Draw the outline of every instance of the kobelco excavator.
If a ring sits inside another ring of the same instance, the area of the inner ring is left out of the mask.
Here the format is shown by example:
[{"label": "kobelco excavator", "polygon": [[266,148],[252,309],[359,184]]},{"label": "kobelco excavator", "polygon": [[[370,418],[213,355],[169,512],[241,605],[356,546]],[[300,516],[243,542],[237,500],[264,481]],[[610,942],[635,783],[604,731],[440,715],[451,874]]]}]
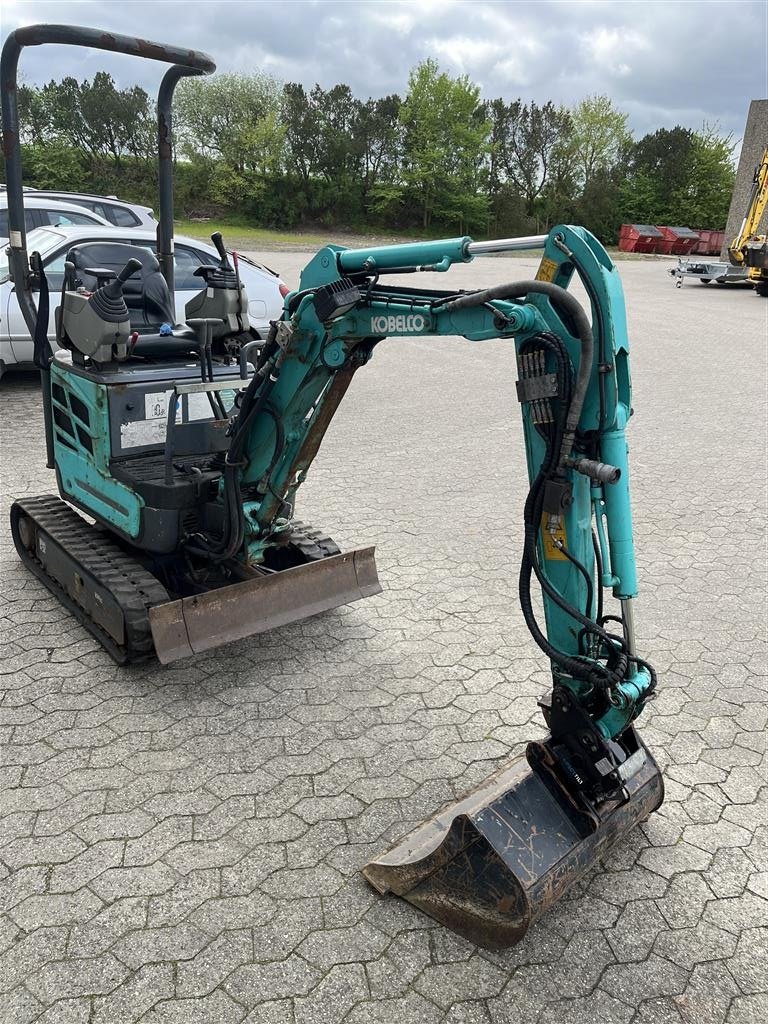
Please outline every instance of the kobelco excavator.
[{"label": "kobelco excavator", "polygon": [[[530,488],[521,516],[520,605],[527,627],[551,666],[552,688],[540,705],[549,733],[473,793],[445,810],[362,870],[376,890],[396,893],[482,946],[501,947],[518,942],[532,922],[622,836],[661,804],[662,776],[633,726],[657,686],[655,672],[637,650],[633,610],[637,589],[625,431],[632,412],[627,327],[619,273],[598,241],[583,228],[560,225],[543,237],[476,242],[468,237],[363,249],[327,245],[309,262],[265,339],[252,339],[242,315],[248,301],[224,246],[219,264],[201,268],[201,293],[187,305],[185,324],[135,331],[122,292],[140,266],[126,246],[75,246],[69,254],[56,320],[56,343],[49,345],[45,267],[26,247],[16,94],[16,67],[23,46],[66,43],[127,53],[170,63],[159,93],[160,211],[158,245],[161,272],[147,275],[153,308],[167,309],[172,295],[171,97],[178,78],[215,69],[205,54],[72,26],[35,26],[13,31],[2,52],[2,107],[9,207],[11,271],[40,367],[48,458],[61,495],[19,500],[11,508],[12,534],[21,559],[120,663],[156,656],[165,663],[380,592],[372,549],[341,553],[328,537],[295,521],[295,500],[333,416],[355,375],[390,337],[461,336],[471,341],[507,339],[522,417]],[[536,278],[473,291],[405,286],[394,275],[447,271],[484,253],[544,248]],[[590,317],[567,288],[576,275],[588,293]],[[543,598],[543,624],[534,599],[534,581]]]}]

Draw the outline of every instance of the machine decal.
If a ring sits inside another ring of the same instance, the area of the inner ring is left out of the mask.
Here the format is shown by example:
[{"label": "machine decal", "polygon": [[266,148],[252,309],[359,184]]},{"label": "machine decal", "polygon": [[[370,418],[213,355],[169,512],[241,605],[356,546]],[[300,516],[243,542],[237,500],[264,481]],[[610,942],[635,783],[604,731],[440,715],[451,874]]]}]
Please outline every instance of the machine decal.
[{"label": "machine decal", "polygon": [[411,333],[423,331],[429,327],[428,319],[421,314],[401,315],[377,316],[371,318],[371,334],[375,335],[399,332],[407,332]]},{"label": "machine decal", "polygon": [[559,542],[564,548],[568,548],[566,528],[564,522],[557,526],[552,534],[548,528],[548,521],[549,517],[545,512],[542,516],[541,529],[541,534],[545,558],[551,561],[567,561],[567,557],[563,552],[555,543],[555,541]]},{"label": "machine decal", "polygon": [[160,392],[153,392],[145,394],[145,419],[161,419],[166,420],[168,413],[168,400],[173,393],[172,389]]},{"label": "machine decal", "polygon": [[553,281],[557,273],[559,264],[554,261],[544,257],[541,262],[535,277],[536,280],[549,282]]}]

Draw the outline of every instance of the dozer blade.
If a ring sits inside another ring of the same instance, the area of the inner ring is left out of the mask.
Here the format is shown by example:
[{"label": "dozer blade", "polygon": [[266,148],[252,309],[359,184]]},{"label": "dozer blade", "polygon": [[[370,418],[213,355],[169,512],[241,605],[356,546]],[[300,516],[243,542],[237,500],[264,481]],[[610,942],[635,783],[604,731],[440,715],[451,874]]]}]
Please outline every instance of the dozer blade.
[{"label": "dozer blade", "polygon": [[631,772],[622,797],[590,814],[576,804],[551,771],[540,765],[532,769],[523,757],[499,771],[481,786],[410,833],[400,844],[365,866],[362,873],[379,893],[393,892],[474,943],[493,950],[512,946],[521,940],[531,925],[623,835],[660,805],[663,798],[663,778],[650,754],[643,747],[625,765]]},{"label": "dozer blade", "polygon": [[149,620],[157,656],[163,664],[296,621],[381,592],[374,557],[374,547],[369,547],[335,555],[255,579],[230,585],[202,594],[160,604],[150,608]]}]

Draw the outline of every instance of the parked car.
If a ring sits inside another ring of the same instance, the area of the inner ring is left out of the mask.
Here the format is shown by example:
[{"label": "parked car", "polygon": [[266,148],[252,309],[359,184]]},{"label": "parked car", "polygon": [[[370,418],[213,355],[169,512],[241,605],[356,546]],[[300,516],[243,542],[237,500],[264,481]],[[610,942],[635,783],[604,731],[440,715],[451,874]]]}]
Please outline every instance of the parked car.
[{"label": "parked car", "polygon": [[[130,228],[142,226],[156,227],[156,221],[153,210],[149,207],[120,199],[115,195],[103,196],[82,192],[72,192],[56,189],[37,189],[24,185],[23,190],[26,196],[33,198],[55,199],[56,201],[69,203],[87,210],[103,218],[106,222],[122,228]],[[0,184],[0,202],[5,202],[6,184]]]},{"label": "parked car", "polygon": [[[26,194],[25,199],[25,223],[28,232],[38,227],[49,225],[54,226],[95,225],[108,226],[109,222],[97,213],[86,210],[80,206],[50,198]],[[6,196],[3,192],[0,196],[0,246],[8,242],[8,212]]]},{"label": "parked car", "polygon": [[115,196],[98,196],[86,193],[79,193],[54,190],[34,190],[35,197],[52,198],[78,206],[98,215],[118,228],[151,227],[156,229],[157,224],[153,211],[150,207],[124,201]]},{"label": "parked car", "polygon": [[[27,236],[27,250],[40,252],[51,294],[49,336],[53,342],[55,336],[54,309],[58,304],[57,293],[62,289],[66,254],[72,246],[83,243],[112,241],[142,247],[156,253],[156,233],[143,228],[122,232],[113,226],[37,228]],[[0,377],[5,370],[15,367],[28,369],[32,366],[33,344],[16,299],[14,287],[9,274],[7,250],[0,255]],[[262,337],[266,335],[270,322],[281,314],[284,296],[290,291],[275,272],[243,256],[239,256],[240,275],[248,294],[248,309],[251,325]],[[178,235],[175,240],[175,304],[178,318],[182,321],[186,302],[201,290],[202,280],[193,272],[201,265],[218,264],[219,258],[213,245]]]}]

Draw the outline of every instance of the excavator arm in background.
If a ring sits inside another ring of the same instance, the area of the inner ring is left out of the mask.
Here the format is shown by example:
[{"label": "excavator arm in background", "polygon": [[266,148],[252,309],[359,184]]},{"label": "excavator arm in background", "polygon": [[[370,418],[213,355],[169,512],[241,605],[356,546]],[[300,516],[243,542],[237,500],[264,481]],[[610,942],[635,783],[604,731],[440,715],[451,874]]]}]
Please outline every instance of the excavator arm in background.
[{"label": "excavator arm in background", "polygon": [[728,251],[729,261],[735,266],[748,268],[748,278],[754,282],[758,294],[768,297],[768,236],[758,233],[768,205],[768,147],[765,148],[760,164],[756,167],[747,208],[738,233],[729,246]]}]

